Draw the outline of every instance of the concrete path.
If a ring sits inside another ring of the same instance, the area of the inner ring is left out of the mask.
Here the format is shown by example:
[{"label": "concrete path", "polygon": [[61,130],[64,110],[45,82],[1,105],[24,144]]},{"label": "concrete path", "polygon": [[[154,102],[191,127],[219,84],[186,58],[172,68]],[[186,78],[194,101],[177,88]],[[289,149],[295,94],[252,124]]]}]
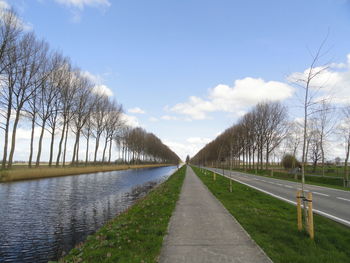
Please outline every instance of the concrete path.
[{"label": "concrete path", "polygon": [[207,263],[211,262],[216,263],[232,262],[257,263],[272,262],[248,235],[240,225],[223,206],[209,191],[206,187],[194,173],[190,167],[187,167],[186,176],[176,208],[170,221],[169,232],[164,241],[160,257],[160,263],[178,263],[182,262],[195,263]]}]

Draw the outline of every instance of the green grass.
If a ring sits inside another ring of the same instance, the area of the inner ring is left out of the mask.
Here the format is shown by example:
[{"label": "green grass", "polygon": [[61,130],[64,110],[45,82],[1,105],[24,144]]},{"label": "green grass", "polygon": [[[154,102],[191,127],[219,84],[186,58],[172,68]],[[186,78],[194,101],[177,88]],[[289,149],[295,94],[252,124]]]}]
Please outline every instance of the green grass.
[{"label": "green grass", "polygon": [[[305,178],[305,182],[308,184],[327,187],[344,190],[349,191],[350,191],[350,189],[345,187],[343,187],[343,180],[339,178],[322,177],[308,176],[306,174]],[[298,175],[298,180],[295,180],[293,174],[289,174],[284,172],[274,171],[273,176],[273,178],[291,181],[296,182],[301,182],[301,177],[302,176]],[[233,169],[233,171],[237,171],[250,174],[262,176],[269,177],[271,177],[271,171],[269,170],[259,170],[258,169],[257,174],[255,174],[255,170],[249,169],[246,170],[242,169]]]},{"label": "green grass", "polygon": [[223,204],[226,208],[239,222],[256,242],[267,254],[274,262],[290,263],[321,263],[332,262],[337,263],[346,262],[350,262],[350,228],[321,216],[314,214],[315,236],[315,241],[310,240],[306,232],[299,232],[297,229],[296,214],[296,207],[283,201],[277,199],[241,184],[233,181],[233,192],[229,193],[229,179],[218,175],[214,183],[211,175],[204,175],[198,168],[193,167],[194,171],[210,190]]},{"label": "green grass", "polygon": [[109,222],[94,234],[88,237],[85,243],[71,250],[67,256],[58,261],[60,262],[156,262],[159,255],[163,240],[164,235],[166,234],[169,221],[178,199],[182,184],[184,179],[186,166],[183,166],[165,182],[153,190],[144,198],[140,200],[129,209]]}]

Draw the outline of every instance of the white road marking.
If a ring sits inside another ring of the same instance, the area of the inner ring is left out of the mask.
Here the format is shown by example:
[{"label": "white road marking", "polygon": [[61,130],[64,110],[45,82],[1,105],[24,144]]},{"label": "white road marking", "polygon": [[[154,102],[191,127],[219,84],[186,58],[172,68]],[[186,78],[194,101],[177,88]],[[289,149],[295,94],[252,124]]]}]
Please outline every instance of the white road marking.
[{"label": "white road marking", "polygon": [[341,200],[348,201],[350,202],[350,200],[345,198],[340,197],[336,197],[336,198]]},{"label": "white road marking", "polygon": [[[282,197],[272,193],[264,190],[260,188],[253,186],[247,183],[241,181],[235,178],[232,179],[251,188],[252,188],[262,192],[279,199],[287,202],[291,204],[296,205],[296,202]],[[329,218],[341,223],[346,224],[344,225],[350,226],[350,221],[337,217],[322,211],[315,209],[313,209],[314,212]],[[338,199],[340,198],[338,197],[337,197]],[[305,191],[307,191],[306,189]]]},{"label": "white road marking", "polygon": [[325,196],[329,197],[329,195],[327,194],[325,194],[317,192],[312,192],[313,194]]},{"label": "white road marking", "polygon": [[284,185],[284,187],[290,188],[294,188],[293,187],[288,185]]}]

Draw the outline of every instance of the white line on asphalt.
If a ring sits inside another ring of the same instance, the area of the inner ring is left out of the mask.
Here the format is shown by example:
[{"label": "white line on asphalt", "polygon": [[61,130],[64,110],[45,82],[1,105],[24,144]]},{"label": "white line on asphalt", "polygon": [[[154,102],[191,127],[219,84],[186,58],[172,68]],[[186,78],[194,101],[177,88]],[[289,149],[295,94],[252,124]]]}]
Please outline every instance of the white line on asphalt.
[{"label": "white line on asphalt", "polygon": [[317,192],[312,192],[313,194],[325,196],[329,197],[329,195]]},{"label": "white line on asphalt", "polygon": [[[296,205],[296,202],[290,200],[274,194],[270,192],[266,191],[262,189],[251,185],[247,183],[241,181],[235,178],[233,178],[233,180],[257,190],[262,192],[279,199],[287,202],[291,204]],[[337,217],[322,211],[315,209],[313,209],[314,212],[327,217],[336,221],[344,224],[348,226],[350,226],[350,221]]]},{"label": "white line on asphalt", "polygon": [[294,188],[288,185],[283,185],[288,188]]},{"label": "white line on asphalt", "polygon": [[[308,186],[313,187],[319,188],[322,189],[326,189],[332,191],[337,191],[349,193],[349,191],[345,190],[337,189],[329,187],[319,186],[317,185],[307,184]],[[242,175],[246,175],[247,174],[236,172],[234,174]],[[252,174],[254,176],[258,176],[253,174]],[[276,180],[280,180],[278,179],[273,179]],[[299,186],[299,183],[295,183],[298,184]]]},{"label": "white line on asphalt", "polygon": [[345,198],[340,197],[336,197],[336,198],[341,200],[348,201],[350,202],[350,200]]},{"label": "white line on asphalt", "polygon": [[279,183],[278,183],[275,184],[281,186],[283,185]]}]

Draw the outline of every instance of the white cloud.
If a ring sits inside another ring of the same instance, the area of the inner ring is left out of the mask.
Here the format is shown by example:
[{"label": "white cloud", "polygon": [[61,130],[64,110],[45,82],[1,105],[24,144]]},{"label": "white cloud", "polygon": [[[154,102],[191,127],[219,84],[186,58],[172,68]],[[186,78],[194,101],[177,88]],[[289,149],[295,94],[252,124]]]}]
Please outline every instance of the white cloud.
[{"label": "white cloud", "polygon": [[139,107],[135,107],[135,108],[128,109],[128,110],[130,113],[139,114],[145,114],[146,112],[140,108]]},{"label": "white cloud", "polygon": [[[310,87],[318,91],[317,97],[314,99],[331,98],[332,103],[350,103],[350,54],[348,54],[346,63],[333,63],[324,67],[315,68],[315,71],[323,70],[319,75],[312,80]],[[288,81],[293,81],[299,79],[305,79],[310,69],[307,69],[302,72],[296,72],[287,77]]]},{"label": "white cloud", "polygon": [[104,84],[102,83],[104,82],[103,78],[99,75],[94,74],[88,71],[82,71],[81,74],[88,79],[95,85],[92,91],[98,94],[105,95],[109,97],[113,96],[113,91]]},{"label": "white cloud", "polygon": [[164,115],[160,117],[162,118],[160,119],[165,120],[178,120],[178,118],[176,116]]},{"label": "white cloud", "polygon": [[158,122],[159,120],[158,119],[154,117],[150,117],[149,120],[152,122]]},{"label": "white cloud", "polygon": [[107,7],[111,6],[111,2],[110,4],[109,0],[55,0],[57,3],[65,5],[69,7],[71,7],[78,8],[82,10],[85,6],[94,7]]},{"label": "white cloud", "polygon": [[85,77],[91,81],[92,82],[96,84],[100,84],[103,82],[103,78],[100,75],[94,74],[88,71],[81,71],[81,75]]},{"label": "white cloud", "polygon": [[10,6],[6,1],[2,0],[0,0],[0,10],[9,9],[10,7]]},{"label": "white cloud", "polygon": [[168,140],[164,140],[164,143],[170,147],[174,152],[176,152],[183,161],[185,160],[187,155],[191,155],[189,156],[192,157],[201,149],[208,143],[212,140],[208,138],[194,137],[189,137],[191,138],[187,138],[185,143],[182,143],[174,141]]},{"label": "white cloud", "polygon": [[93,89],[93,93],[94,92],[98,94],[105,95],[109,97],[113,96],[113,93],[111,89],[110,89],[105,85],[95,85]]},{"label": "white cloud", "polygon": [[[17,127],[16,134],[16,139],[21,140],[30,140],[31,136],[31,131],[30,129],[18,128]],[[41,131],[41,127],[35,127],[34,130],[34,138],[37,139],[39,138]],[[50,135],[48,132],[44,131],[44,136],[42,137],[47,139],[52,137]],[[13,137],[12,136],[12,132],[10,132],[9,138]]]},{"label": "white cloud", "polygon": [[261,101],[267,100],[272,101],[281,101],[290,97],[293,95],[293,88],[287,84],[275,81],[265,81],[260,78],[253,78],[247,77],[247,78],[236,80],[232,88],[227,85],[221,84],[210,90],[206,99],[194,96],[191,96],[187,102],[177,104],[169,109],[171,111],[189,116],[190,118],[200,120],[208,118],[207,113],[220,111],[237,113],[237,111],[240,115],[244,108],[252,106]]},{"label": "white cloud", "polygon": [[122,119],[125,123],[127,125],[133,127],[139,127],[141,126],[139,122],[137,117],[128,115],[123,113],[122,115]]},{"label": "white cloud", "polygon": [[195,144],[200,144],[204,145],[210,142],[212,140],[208,138],[195,137],[191,137],[186,140],[188,143]]}]

